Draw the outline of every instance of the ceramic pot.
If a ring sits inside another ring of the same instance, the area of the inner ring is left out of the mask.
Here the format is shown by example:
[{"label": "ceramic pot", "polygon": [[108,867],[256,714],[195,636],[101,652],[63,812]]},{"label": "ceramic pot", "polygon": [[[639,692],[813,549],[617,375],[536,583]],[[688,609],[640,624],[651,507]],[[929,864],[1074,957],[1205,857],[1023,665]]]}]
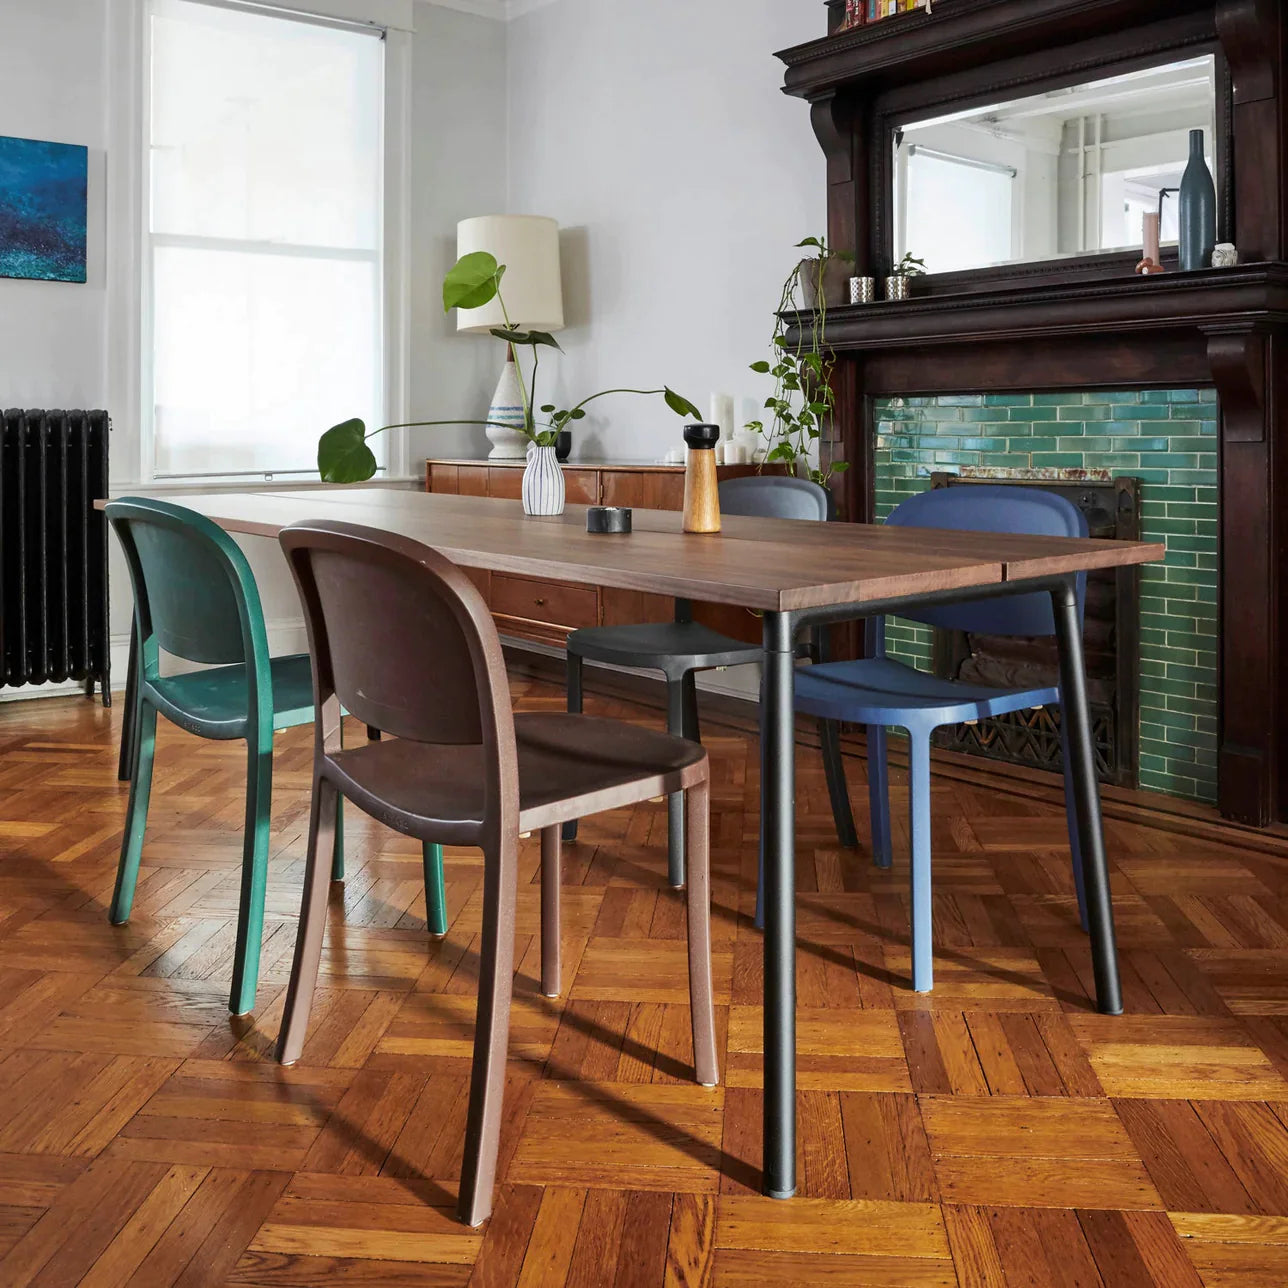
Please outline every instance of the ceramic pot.
[{"label": "ceramic pot", "polygon": [[803,309],[816,308],[821,284],[824,300],[829,307],[845,305],[849,297],[849,279],[853,267],[838,257],[829,258],[820,276],[820,261],[816,258],[802,260],[799,267]]},{"label": "ceramic pot", "polygon": [[572,447],[572,435],[570,430],[562,430],[557,434],[555,446],[556,459],[562,464],[568,460]]},{"label": "ceramic pot", "polygon": [[554,446],[531,445],[528,452],[528,460],[522,480],[522,498],[525,514],[532,516],[558,516],[565,511],[565,485],[562,471],[556,457],[556,450]]}]

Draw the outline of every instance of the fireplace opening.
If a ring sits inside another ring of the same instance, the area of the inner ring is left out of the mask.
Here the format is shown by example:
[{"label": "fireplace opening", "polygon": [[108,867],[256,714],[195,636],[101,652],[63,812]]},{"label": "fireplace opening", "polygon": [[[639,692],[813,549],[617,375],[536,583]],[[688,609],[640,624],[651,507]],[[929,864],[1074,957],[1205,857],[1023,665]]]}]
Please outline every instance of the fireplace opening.
[{"label": "fireplace opening", "polygon": [[[1132,787],[1138,786],[1140,693],[1140,597],[1138,569],[1094,571],[1087,578],[1084,643],[1091,720],[1098,775],[1103,783]],[[1140,540],[1141,530],[1138,477],[1110,477],[1107,471],[981,469],[931,475],[934,489],[983,483],[1021,486],[1059,493],[1075,504],[1086,517],[1092,538]],[[998,687],[1022,688],[1051,686],[1058,682],[1058,658],[1054,639],[988,636],[936,629],[933,642],[933,665],[938,676]],[[936,745],[960,752],[1056,772],[1063,770],[1057,712],[1044,707],[939,730]]]}]

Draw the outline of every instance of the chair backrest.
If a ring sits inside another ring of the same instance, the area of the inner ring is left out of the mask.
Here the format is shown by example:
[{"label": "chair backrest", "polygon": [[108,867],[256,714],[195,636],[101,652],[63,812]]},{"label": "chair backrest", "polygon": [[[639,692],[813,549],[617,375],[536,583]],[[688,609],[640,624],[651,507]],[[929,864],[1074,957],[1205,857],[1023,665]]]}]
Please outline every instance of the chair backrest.
[{"label": "chair backrest", "polygon": [[108,502],[104,510],[121,542],[134,589],[137,622],[145,675],[156,674],[156,648],[195,663],[216,664],[244,663],[268,666],[268,650],[262,610],[255,581],[244,555],[230,536],[205,516],[184,507],[156,499],[131,497]]},{"label": "chair backrest", "polygon": [[356,719],[397,737],[433,744],[481,745],[514,764],[514,731],[503,655],[492,617],[473,582],[446,557],[416,541],[379,530],[341,522],[306,521],[283,528],[279,538],[301,593],[313,658],[315,699],[319,707],[334,696]]},{"label": "chair backrest", "polygon": [[[886,519],[886,525],[950,530],[1073,537],[1088,537],[1087,518],[1067,498],[1051,492],[1011,485],[973,483],[925,491],[901,503]],[[980,600],[905,613],[899,616],[944,629],[995,635],[1048,636],[1055,632],[1050,596],[1043,590],[1030,594]],[[1085,574],[1077,575],[1077,596],[1080,617],[1085,599]]]},{"label": "chair backrest", "polygon": [[766,474],[749,476],[727,480],[719,484],[719,501],[722,514],[741,516],[811,520],[828,520],[833,514],[831,494],[823,487],[809,480],[783,475]]}]

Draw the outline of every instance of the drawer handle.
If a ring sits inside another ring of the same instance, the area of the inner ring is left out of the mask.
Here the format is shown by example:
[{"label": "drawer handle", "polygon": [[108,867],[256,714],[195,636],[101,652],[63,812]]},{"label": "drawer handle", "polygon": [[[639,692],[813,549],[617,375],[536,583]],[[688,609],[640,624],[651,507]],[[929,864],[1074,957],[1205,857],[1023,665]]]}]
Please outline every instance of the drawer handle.
[{"label": "drawer handle", "polygon": [[546,601],[544,598],[535,598],[535,605],[539,607],[545,605]]}]

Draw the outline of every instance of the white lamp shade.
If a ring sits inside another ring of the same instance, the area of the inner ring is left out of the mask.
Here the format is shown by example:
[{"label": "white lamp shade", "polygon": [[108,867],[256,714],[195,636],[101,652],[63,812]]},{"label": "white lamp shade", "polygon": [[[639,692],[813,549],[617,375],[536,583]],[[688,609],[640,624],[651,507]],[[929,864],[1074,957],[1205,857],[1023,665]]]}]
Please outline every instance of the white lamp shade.
[{"label": "white lamp shade", "polygon": [[[523,215],[501,215],[470,218],[458,224],[458,256],[483,251],[491,254],[507,269],[500,283],[510,321],[517,328],[555,332],[564,327],[558,225],[553,218]],[[486,333],[492,328],[506,326],[499,301],[495,300],[478,309],[457,309],[457,332]]]}]

